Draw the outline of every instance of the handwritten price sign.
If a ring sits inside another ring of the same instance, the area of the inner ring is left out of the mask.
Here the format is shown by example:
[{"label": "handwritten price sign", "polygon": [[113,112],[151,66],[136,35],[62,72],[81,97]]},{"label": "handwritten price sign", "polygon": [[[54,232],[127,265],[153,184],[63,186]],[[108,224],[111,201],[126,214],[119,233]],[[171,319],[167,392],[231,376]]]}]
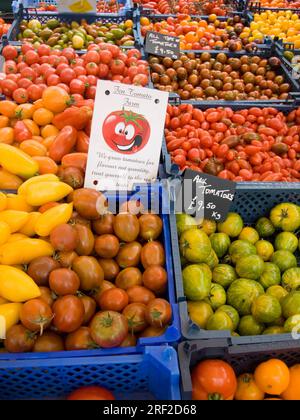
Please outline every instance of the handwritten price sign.
[{"label": "handwritten price sign", "polygon": [[162,34],[152,31],[148,31],[146,35],[145,48],[146,52],[150,54],[166,57],[169,57],[173,59],[177,59],[180,55],[180,44],[179,46],[180,41],[178,37],[171,36]]}]

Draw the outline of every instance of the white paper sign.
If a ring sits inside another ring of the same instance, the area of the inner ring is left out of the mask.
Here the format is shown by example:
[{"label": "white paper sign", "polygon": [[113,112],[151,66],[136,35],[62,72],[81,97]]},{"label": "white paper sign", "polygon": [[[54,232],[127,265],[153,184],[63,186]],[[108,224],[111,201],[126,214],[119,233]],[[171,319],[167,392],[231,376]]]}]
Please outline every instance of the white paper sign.
[{"label": "white paper sign", "polygon": [[99,80],[98,83],[92,125],[85,181],[85,187],[101,190],[132,190],[134,184],[150,182],[156,179],[158,170],[168,97],[168,93],[156,90],[107,81]]},{"label": "white paper sign", "polygon": [[58,0],[58,12],[61,13],[96,13],[97,9],[96,7],[97,3],[97,0]]}]

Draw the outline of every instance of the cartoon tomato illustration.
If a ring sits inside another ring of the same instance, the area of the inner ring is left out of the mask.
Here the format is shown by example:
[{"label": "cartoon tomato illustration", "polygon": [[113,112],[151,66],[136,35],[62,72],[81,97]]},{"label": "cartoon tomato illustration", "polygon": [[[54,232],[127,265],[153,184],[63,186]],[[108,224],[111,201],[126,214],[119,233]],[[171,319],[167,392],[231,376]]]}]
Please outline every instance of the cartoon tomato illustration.
[{"label": "cartoon tomato illustration", "polygon": [[104,139],[109,147],[116,152],[124,154],[133,154],[138,152],[143,149],[148,142],[150,135],[150,126],[147,120],[140,114],[135,113],[131,111],[121,110],[119,111],[115,111],[109,114],[104,121],[102,129]]}]

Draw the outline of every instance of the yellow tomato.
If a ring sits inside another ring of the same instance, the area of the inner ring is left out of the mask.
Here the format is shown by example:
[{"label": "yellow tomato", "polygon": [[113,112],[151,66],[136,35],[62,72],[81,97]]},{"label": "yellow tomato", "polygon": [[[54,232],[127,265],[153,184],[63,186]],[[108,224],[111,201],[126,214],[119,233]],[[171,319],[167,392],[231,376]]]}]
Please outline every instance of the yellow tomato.
[{"label": "yellow tomato", "polygon": [[38,220],[35,227],[36,234],[42,237],[47,237],[55,227],[65,223],[68,223],[71,218],[73,210],[73,202],[68,204],[62,204],[54,207],[44,212]]},{"label": "yellow tomato", "polygon": [[35,236],[35,227],[37,222],[41,215],[41,213],[37,212],[31,212],[29,215],[28,221],[27,222],[20,231],[20,234],[23,234],[27,236],[27,237],[31,237]]},{"label": "yellow tomato", "polygon": [[6,209],[7,203],[7,197],[5,193],[4,195],[4,193],[0,191],[0,212],[1,212]]},{"label": "yellow tomato", "polygon": [[9,226],[6,222],[0,221],[0,245],[1,245],[5,244],[8,240],[11,234],[11,231]]},{"label": "yellow tomato", "polygon": [[22,303],[8,303],[0,305],[0,333],[1,337],[4,337],[6,333],[11,327],[19,322],[20,316],[20,312],[22,307]]},{"label": "yellow tomato", "polygon": [[15,194],[7,194],[7,204],[6,209],[9,210],[15,210],[27,212],[31,212],[34,210],[32,206],[27,203],[24,196],[19,195]]},{"label": "yellow tomato", "polygon": [[26,273],[16,268],[5,265],[0,265],[0,296],[12,302],[23,302],[40,296],[41,294],[39,287],[36,284]]},{"label": "yellow tomato", "polygon": [[54,252],[52,245],[48,242],[41,239],[26,238],[17,241],[4,244],[0,248],[0,264],[9,265],[28,264],[34,259],[40,257],[48,256],[52,256]]},{"label": "yellow tomato", "polygon": [[59,178],[55,175],[51,174],[43,174],[45,175],[41,175],[33,177],[24,182],[18,189],[18,194],[22,195],[26,195],[27,193],[27,188],[31,185],[36,183],[45,182],[59,182]]},{"label": "yellow tomato", "polygon": [[34,183],[28,186],[26,190],[26,195],[25,195],[27,203],[33,206],[41,206],[47,203],[52,202],[60,201],[61,200],[72,192],[74,190],[68,184],[61,182],[43,182],[43,188],[40,187],[39,183]]},{"label": "yellow tomato", "polygon": [[29,216],[27,212],[15,210],[5,210],[1,212],[0,213],[0,221],[6,222],[9,226],[12,233],[18,232],[27,223]]},{"label": "yellow tomato", "polygon": [[0,165],[6,170],[14,174],[26,179],[31,177],[35,175],[38,171],[38,164],[28,155],[19,149],[10,145],[6,144],[0,143]]},{"label": "yellow tomato", "polygon": [[16,242],[23,239],[27,239],[27,236],[21,233],[15,233],[11,235],[10,236],[7,242],[7,243],[11,243]]}]

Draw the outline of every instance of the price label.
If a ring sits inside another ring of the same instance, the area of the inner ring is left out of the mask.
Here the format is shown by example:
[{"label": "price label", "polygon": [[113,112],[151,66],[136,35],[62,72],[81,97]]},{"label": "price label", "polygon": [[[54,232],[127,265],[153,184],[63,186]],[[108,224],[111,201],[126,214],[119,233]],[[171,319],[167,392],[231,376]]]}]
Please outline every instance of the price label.
[{"label": "price label", "polygon": [[58,12],[61,13],[74,13],[78,14],[85,13],[96,13],[97,11],[97,0],[58,0]]},{"label": "price label", "polygon": [[173,59],[177,59],[180,55],[180,41],[178,37],[161,34],[157,32],[152,31],[148,31],[146,35],[145,47],[145,51],[150,54],[166,57],[169,57]]},{"label": "price label", "polygon": [[198,218],[204,218],[213,220],[220,222],[225,220],[235,195],[236,183],[207,174],[194,171],[187,169],[184,174],[183,185],[182,198],[184,201],[185,212]]}]

